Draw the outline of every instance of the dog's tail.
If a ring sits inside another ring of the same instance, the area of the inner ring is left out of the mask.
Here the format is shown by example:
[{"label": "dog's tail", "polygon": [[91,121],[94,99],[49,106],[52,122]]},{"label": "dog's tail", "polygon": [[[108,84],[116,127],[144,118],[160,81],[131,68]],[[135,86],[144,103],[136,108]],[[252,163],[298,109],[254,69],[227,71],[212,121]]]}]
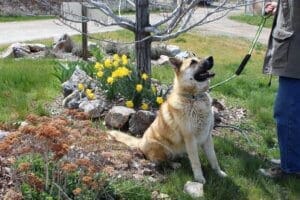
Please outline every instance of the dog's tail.
[{"label": "dog's tail", "polygon": [[108,134],[118,141],[125,144],[130,147],[134,148],[138,148],[140,143],[141,143],[141,138],[137,138],[129,135],[120,131],[112,130],[113,131],[108,131]]}]

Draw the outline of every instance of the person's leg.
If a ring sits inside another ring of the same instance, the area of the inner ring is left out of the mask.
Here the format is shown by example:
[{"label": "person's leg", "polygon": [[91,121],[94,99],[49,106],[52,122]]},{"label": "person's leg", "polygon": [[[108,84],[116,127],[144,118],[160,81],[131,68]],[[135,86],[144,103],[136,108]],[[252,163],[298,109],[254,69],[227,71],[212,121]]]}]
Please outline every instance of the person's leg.
[{"label": "person's leg", "polygon": [[295,79],[280,77],[279,80],[279,86],[274,109],[274,115],[276,122],[278,139],[280,151],[281,163],[281,169],[286,173],[300,173],[300,79]]}]

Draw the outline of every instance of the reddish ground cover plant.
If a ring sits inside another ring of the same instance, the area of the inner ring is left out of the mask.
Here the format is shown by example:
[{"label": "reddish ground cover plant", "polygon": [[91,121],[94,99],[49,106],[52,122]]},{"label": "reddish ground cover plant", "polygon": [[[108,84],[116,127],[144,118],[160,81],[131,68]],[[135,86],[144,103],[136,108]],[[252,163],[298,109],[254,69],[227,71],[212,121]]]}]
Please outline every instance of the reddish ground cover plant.
[{"label": "reddish ground cover plant", "polygon": [[[110,181],[118,178],[142,178],[146,175],[157,177],[161,177],[155,169],[155,164],[145,160],[143,155],[136,149],[130,149],[124,145],[119,143],[112,139],[104,132],[94,127],[92,122],[86,118],[84,114],[73,110],[69,110],[66,116],[50,117],[41,117],[33,115],[26,116],[26,124],[14,130],[7,137],[0,141],[0,155],[1,159],[0,166],[1,185],[6,189],[0,193],[0,197],[7,198],[3,195],[12,195],[11,189],[17,194],[22,194],[24,199],[38,199],[55,198],[74,199],[97,198],[105,192],[109,193],[108,187]],[[4,168],[9,169],[6,173]]]}]

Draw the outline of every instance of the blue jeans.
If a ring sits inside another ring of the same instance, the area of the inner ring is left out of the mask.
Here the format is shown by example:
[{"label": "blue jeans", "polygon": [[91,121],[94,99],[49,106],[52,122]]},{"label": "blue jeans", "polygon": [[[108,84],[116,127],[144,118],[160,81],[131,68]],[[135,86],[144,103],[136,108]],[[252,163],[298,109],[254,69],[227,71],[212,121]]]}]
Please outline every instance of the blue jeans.
[{"label": "blue jeans", "polygon": [[281,167],[284,172],[289,173],[300,173],[300,79],[296,79],[283,77],[279,77],[279,84],[278,93],[276,99],[274,111],[274,117],[276,121],[277,130],[281,161]]}]

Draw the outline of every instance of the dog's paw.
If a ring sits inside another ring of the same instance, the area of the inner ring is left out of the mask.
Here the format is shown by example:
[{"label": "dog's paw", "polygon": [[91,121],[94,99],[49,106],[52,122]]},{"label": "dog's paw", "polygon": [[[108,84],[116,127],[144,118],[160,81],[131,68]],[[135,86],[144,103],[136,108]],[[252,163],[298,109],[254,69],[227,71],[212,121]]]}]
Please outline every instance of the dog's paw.
[{"label": "dog's paw", "polygon": [[220,177],[224,177],[223,178],[228,176],[224,171],[220,170],[218,170],[217,173]]},{"label": "dog's paw", "polygon": [[196,181],[200,183],[205,184],[206,183],[206,179],[202,176],[197,176],[196,178],[195,176],[195,181]]}]

